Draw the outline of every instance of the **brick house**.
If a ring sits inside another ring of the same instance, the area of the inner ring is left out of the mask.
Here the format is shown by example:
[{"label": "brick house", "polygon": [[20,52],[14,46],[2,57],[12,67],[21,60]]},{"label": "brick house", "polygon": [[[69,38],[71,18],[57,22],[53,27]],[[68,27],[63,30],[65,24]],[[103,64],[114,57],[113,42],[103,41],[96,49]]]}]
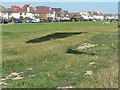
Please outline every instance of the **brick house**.
[{"label": "brick house", "polygon": [[69,17],[72,18],[76,18],[74,19],[80,20],[81,16],[79,12],[74,13],[76,12],[72,13],[69,13]]},{"label": "brick house", "polygon": [[39,17],[42,19],[45,19],[50,18],[54,20],[55,19],[55,15],[56,15],[55,11],[50,8],[51,7],[43,6],[37,6],[35,9],[37,10],[35,12],[39,13]]}]

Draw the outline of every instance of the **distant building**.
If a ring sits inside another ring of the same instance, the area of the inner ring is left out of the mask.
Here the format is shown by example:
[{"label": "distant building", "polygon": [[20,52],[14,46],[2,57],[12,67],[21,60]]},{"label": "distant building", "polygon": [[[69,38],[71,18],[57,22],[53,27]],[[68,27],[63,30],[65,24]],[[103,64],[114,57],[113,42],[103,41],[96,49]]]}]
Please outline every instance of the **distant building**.
[{"label": "distant building", "polygon": [[9,15],[8,10],[4,7],[0,5],[0,19],[9,19]]},{"label": "distant building", "polygon": [[62,16],[62,8],[50,8],[55,11],[56,15],[55,16],[57,20],[60,20]]},{"label": "distant building", "polygon": [[69,14],[67,10],[62,10],[61,13],[61,19],[64,20],[70,20]]},{"label": "distant building", "polygon": [[9,17],[20,18],[20,16],[25,17],[26,16],[26,12],[24,11],[25,10],[20,7],[15,5],[14,6],[10,6],[12,7],[8,9],[11,13]]},{"label": "distant building", "polygon": [[104,18],[103,14],[101,14],[101,13],[97,11],[98,12],[90,11],[86,12],[88,11],[83,11],[81,12],[80,13],[81,17],[86,20],[95,20],[93,19],[98,20],[103,20]]},{"label": "distant building", "polygon": [[39,16],[39,13],[35,12],[35,9],[29,4],[27,4],[23,6],[23,8],[26,14],[24,17],[34,18]]},{"label": "distant building", "polygon": [[79,12],[74,13],[76,12],[72,13],[69,13],[69,17],[72,18],[77,18],[75,19],[80,20],[81,16]]},{"label": "distant building", "polygon": [[115,18],[114,14],[104,14],[104,17],[106,20],[115,19]]},{"label": "distant building", "polygon": [[96,20],[103,20],[104,18],[103,14],[97,11],[98,12],[93,12],[94,15],[93,15]]},{"label": "distant building", "polygon": [[60,20],[70,20],[70,18],[74,18],[78,20],[95,20],[93,19],[98,20],[108,19],[106,20],[113,19],[118,20],[118,15],[116,14],[103,14],[97,11],[96,12],[94,11],[86,11],[76,12],[70,13],[66,10],[62,10],[62,8],[53,8],[46,6],[38,6],[34,8],[29,4],[27,4],[22,7],[22,8],[18,6],[14,5],[13,5],[9,8],[7,9],[4,7],[0,5],[0,18],[4,18],[8,19],[12,17],[16,18],[20,18],[20,17],[24,18],[28,17],[33,19],[37,17],[38,18],[45,19]]},{"label": "distant building", "polygon": [[51,7],[43,6],[37,6],[35,9],[37,10],[35,12],[39,13],[39,17],[43,19],[45,19],[50,18],[54,20],[56,15],[55,11],[50,8]]},{"label": "distant building", "polygon": [[114,18],[115,16],[115,20],[118,20],[119,16],[119,14],[115,14]]},{"label": "distant building", "polygon": [[23,6],[23,8],[20,7],[15,5],[14,6],[10,6],[12,7],[8,9],[9,11],[10,12],[11,12],[9,16],[10,17],[18,18],[19,20],[20,17],[27,18],[25,17],[34,18],[36,16],[40,15],[39,14],[35,12],[34,8],[29,4],[27,4]]},{"label": "distant building", "polygon": [[92,18],[91,14],[89,12],[84,11],[80,12],[80,14],[81,18],[85,20],[89,20],[89,16],[90,17]]}]

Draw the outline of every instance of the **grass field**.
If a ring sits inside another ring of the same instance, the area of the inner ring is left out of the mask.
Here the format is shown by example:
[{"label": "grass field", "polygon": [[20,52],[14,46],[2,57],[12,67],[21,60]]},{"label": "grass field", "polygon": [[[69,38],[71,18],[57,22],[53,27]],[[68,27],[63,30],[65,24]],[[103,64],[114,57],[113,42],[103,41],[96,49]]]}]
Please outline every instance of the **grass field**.
[{"label": "grass field", "polygon": [[[23,77],[23,79],[17,80],[5,80],[4,82],[8,83],[7,85],[3,85],[3,88],[48,88],[67,87],[71,86],[75,88],[113,88],[118,87],[118,75],[118,67],[117,63],[118,51],[117,40],[118,42],[117,35],[117,22],[115,21],[107,25],[108,24],[101,24],[104,23],[100,21],[95,23],[91,22],[80,22],[52,23],[48,23],[26,24],[15,24],[3,25],[2,28],[2,50],[3,48],[2,57],[3,61],[2,76],[4,78],[13,72],[21,73]],[[82,44],[85,43],[92,43],[97,44],[96,46],[88,49],[82,50],[84,52],[91,53],[95,53],[94,55],[82,54],[71,54],[67,53],[68,48],[69,49],[74,49],[78,47],[78,45]],[[91,71],[94,72],[90,75],[85,75],[86,70],[87,71]],[[58,36],[56,40],[55,37],[48,39],[48,37],[52,37],[56,32]],[[33,39],[37,40],[37,42],[29,43],[25,43]],[[47,36],[47,41],[41,42],[38,40],[41,40],[41,36],[44,40]],[[67,33],[68,37],[63,35],[63,38],[60,38],[62,34],[60,33]],[[90,65],[91,61],[97,63],[93,65]],[[74,35],[71,33],[76,33],[77,32],[81,33],[79,34]],[[69,35],[70,32],[71,34]]]}]

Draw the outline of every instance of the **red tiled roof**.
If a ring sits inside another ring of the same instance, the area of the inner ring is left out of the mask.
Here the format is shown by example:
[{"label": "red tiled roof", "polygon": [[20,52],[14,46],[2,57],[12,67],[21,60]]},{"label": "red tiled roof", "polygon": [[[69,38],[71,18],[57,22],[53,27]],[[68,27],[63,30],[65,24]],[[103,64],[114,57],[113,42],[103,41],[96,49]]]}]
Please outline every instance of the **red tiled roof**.
[{"label": "red tiled roof", "polygon": [[35,12],[33,8],[30,4],[27,4],[23,6],[23,8],[27,13],[27,7],[30,7],[30,12]]},{"label": "red tiled roof", "polygon": [[36,12],[41,13],[39,14],[44,14],[49,13],[49,11],[50,7],[44,6],[40,6],[36,7]]},{"label": "red tiled roof", "polygon": [[23,9],[18,6],[11,6],[13,7],[9,8],[9,12],[10,11],[14,13],[25,12]]}]

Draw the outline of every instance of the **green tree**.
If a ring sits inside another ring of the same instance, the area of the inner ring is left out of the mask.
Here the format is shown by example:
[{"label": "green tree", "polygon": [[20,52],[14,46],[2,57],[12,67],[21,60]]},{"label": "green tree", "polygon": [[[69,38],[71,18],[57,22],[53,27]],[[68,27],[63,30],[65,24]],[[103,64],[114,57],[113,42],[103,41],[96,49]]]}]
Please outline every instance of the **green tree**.
[{"label": "green tree", "polygon": [[12,17],[9,19],[9,22],[15,21],[13,20],[16,18]]},{"label": "green tree", "polygon": [[24,19],[23,16],[20,16],[19,19],[22,20]]}]

